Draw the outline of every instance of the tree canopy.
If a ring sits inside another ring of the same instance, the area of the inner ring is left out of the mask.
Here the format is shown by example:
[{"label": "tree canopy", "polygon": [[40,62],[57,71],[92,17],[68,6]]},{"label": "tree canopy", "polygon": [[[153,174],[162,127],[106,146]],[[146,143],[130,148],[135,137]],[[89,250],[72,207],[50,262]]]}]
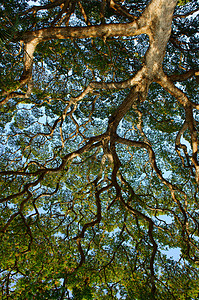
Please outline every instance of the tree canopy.
[{"label": "tree canopy", "polygon": [[[199,98],[199,0],[40,0],[36,1],[18,0],[2,0],[0,6],[0,141],[0,237],[0,291],[2,299],[124,299],[128,300],[167,299],[186,300],[199,299],[199,278],[198,274],[199,256],[199,162],[198,154]],[[171,256],[177,249],[180,253],[179,258]]]}]

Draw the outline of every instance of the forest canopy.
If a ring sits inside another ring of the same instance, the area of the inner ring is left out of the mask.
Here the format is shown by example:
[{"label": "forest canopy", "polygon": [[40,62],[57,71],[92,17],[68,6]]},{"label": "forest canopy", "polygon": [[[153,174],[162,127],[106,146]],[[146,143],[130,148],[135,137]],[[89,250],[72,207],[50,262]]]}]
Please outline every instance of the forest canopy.
[{"label": "forest canopy", "polygon": [[0,4],[0,213],[0,294],[3,299],[61,299],[87,300],[91,299],[162,300],[188,300],[199,299],[199,160],[198,156],[199,96],[199,0],[40,0],[36,1],[20,0],[3,0]]}]

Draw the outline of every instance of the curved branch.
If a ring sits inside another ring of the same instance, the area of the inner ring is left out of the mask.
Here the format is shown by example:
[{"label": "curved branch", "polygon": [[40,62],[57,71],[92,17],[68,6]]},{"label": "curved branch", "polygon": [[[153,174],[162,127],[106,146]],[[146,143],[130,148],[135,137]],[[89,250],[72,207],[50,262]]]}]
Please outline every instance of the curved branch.
[{"label": "curved branch", "polygon": [[53,27],[41,29],[34,31],[30,31],[23,34],[19,39],[25,43],[27,43],[36,40],[40,42],[46,41],[54,39],[61,39],[76,38],[80,39],[91,38],[101,37],[102,38],[106,37],[125,36],[133,36],[137,35],[150,33],[147,27],[140,28],[139,21],[135,21],[130,23],[108,24],[96,25],[81,27]]},{"label": "curved branch", "polygon": [[188,165],[190,166],[189,162],[189,158],[186,145],[185,144],[181,144],[180,140],[183,134],[186,130],[188,127],[188,123],[185,121],[182,127],[179,131],[176,137],[175,143],[175,147],[176,151],[178,154],[178,155],[182,161],[183,166],[185,166],[183,157],[182,156],[180,152],[179,148],[183,149],[185,155],[187,160]]},{"label": "curved branch", "polygon": [[182,74],[174,74],[169,76],[169,79],[172,81],[176,81],[181,82],[186,80],[194,76],[199,70],[195,70],[191,69],[192,70],[189,70]]},{"label": "curved branch", "polygon": [[24,15],[28,13],[32,12],[34,13],[40,11],[38,10],[43,10],[50,9],[61,5],[66,1],[64,0],[58,0],[54,1],[42,6],[34,6],[28,9],[23,13],[20,15]]},{"label": "curved branch", "polygon": [[116,138],[116,143],[121,143],[130,146],[136,147],[143,148],[147,149],[149,157],[151,164],[157,175],[160,180],[167,186],[172,190],[175,189],[177,189],[177,187],[175,187],[168,181],[164,178],[161,171],[158,167],[156,163],[155,154],[150,144],[144,142],[138,141],[129,140],[118,136]]},{"label": "curved branch", "polygon": [[185,107],[191,106],[192,107],[196,109],[199,109],[199,104],[194,103],[190,100],[188,98],[185,93],[175,86],[173,82],[162,70],[155,79],[155,83],[156,82],[159,84],[173,96]]},{"label": "curved branch", "polygon": [[196,181],[199,185],[199,166],[197,157],[198,151],[198,145],[197,130],[195,126],[195,120],[193,116],[193,111],[192,107],[188,106],[185,110],[186,114],[186,121],[188,125],[189,130],[191,135],[192,147],[192,155],[191,159],[194,165],[196,172]]}]

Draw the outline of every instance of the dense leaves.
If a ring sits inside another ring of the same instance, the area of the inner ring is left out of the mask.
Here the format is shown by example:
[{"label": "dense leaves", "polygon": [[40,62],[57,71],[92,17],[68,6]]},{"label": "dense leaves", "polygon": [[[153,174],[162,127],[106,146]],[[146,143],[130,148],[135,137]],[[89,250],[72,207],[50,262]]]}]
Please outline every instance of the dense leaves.
[{"label": "dense leaves", "polygon": [[[199,261],[199,205],[198,192],[199,174],[197,133],[198,129],[199,34],[198,1],[176,1],[172,24],[170,37],[157,73],[144,73],[145,69],[151,70],[150,61],[163,50],[151,48],[153,40],[148,31],[138,35],[124,34],[103,35],[97,31],[107,26],[133,23],[143,14],[150,3],[159,2],[162,9],[165,0],[139,1],[88,1],[80,0],[32,1],[8,0],[0,4],[0,46],[1,50],[0,71],[1,92],[0,107],[0,206],[1,214],[0,275],[1,299],[136,299],[183,299],[199,299],[198,265]],[[52,35],[38,42],[31,58],[28,46],[40,32],[63,28],[69,32],[71,28],[81,31],[83,25],[85,32],[95,24],[93,37],[75,38]],[[161,16],[158,10],[159,26],[149,25],[155,36],[161,24]],[[135,79],[140,73],[141,80]]]}]

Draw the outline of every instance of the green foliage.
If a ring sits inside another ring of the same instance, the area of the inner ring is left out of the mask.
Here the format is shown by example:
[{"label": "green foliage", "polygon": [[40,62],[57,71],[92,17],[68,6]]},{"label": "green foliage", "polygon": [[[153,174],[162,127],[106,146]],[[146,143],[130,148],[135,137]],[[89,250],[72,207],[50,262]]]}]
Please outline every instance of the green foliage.
[{"label": "green foliage", "polygon": [[91,300],[93,299],[90,287],[88,286],[84,286],[83,288],[79,288],[75,287],[73,289],[73,296],[74,300]]},{"label": "green foliage", "polygon": [[181,6],[182,4],[182,6],[192,1],[190,0],[178,0],[178,5]]},{"label": "green foliage", "polygon": [[[138,18],[150,1],[139,0],[115,1],[115,7],[108,6],[112,1],[65,1],[63,5],[54,1],[39,1],[34,5],[48,5],[43,9],[37,11],[31,8],[33,4],[25,0],[9,0],[2,3],[0,9],[1,26],[0,31],[1,102],[0,111],[0,237],[0,293],[2,299],[72,299],[76,300],[107,299],[144,300],[156,299],[165,300],[175,299],[186,300],[199,299],[198,264],[198,185],[196,179],[197,154],[192,150],[197,133],[199,118],[197,107],[193,109],[187,126],[178,143],[177,138],[188,118],[180,97],[176,98],[156,82],[150,83],[147,99],[138,98],[119,121],[119,125],[114,129],[114,119],[122,113],[119,109],[134,87],[119,89],[97,88],[77,101],[77,97],[93,82],[106,84],[112,82],[125,82],[134,76],[145,64],[145,54],[149,46],[149,37],[145,34],[134,37],[117,37],[77,39],[53,39],[38,44],[35,53],[31,80],[23,85],[19,82],[24,66],[24,47],[19,42],[24,32],[53,27],[74,27],[101,24],[115,24],[129,22],[127,12]],[[167,76],[179,76],[180,80],[174,83],[192,103],[198,104],[198,17],[194,14],[186,18],[174,18],[171,37],[168,43],[163,63],[163,69]],[[176,14],[187,14],[198,9],[198,1],[177,1]],[[186,72],[193,69],[193,76],[181,81]],[[128,141],[124,144],[118,140],[118,136]],[[176,249],[181,252],[178,258],[175,254]],[[5,95],[14,91],[8,100]],[[69,22],[66,17],[71,14]],[[174,259],[168,258],[171,253]]]}]

